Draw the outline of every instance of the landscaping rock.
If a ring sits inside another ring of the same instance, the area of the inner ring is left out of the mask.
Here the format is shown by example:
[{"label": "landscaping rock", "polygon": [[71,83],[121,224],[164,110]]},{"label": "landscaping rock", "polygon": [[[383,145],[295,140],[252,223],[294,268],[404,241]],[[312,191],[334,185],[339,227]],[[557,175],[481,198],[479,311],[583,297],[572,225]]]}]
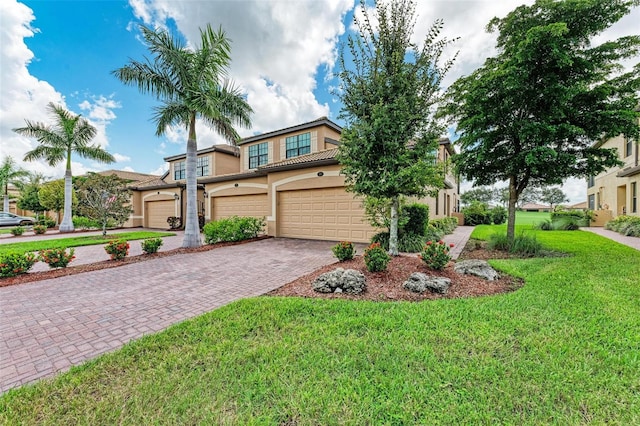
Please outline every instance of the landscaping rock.
[{"label": "landscaping rock", "polygon": [[465,260],[456,263],[454,267],[455,272],[462,274],[466,274],[473,275],[492,281],[497,280],[499,276],[498,272],[493,269],[487,262],[483,260],[473,259]]},{"label": "landscaping rock", "polygon": [[451,280],[443,277],[430,277],[423,273],[416,272],[411,275],[408,280],[403,283],[403,287],[408,290],[417,293],[422,293],[428,289],[435,293],[446,294],[451,284]]},{"label": "landscaping rock", "polygon": [[338,268],[333,271],[320,275],[312,284],[314,290],[323,293],[330,293],[334,292],[338,293],[343,292],[353,294],[358,294],[364,291],[366,287],[366,281],[365,277],[361,272],[351,269],[344,270],[343,268]]}]

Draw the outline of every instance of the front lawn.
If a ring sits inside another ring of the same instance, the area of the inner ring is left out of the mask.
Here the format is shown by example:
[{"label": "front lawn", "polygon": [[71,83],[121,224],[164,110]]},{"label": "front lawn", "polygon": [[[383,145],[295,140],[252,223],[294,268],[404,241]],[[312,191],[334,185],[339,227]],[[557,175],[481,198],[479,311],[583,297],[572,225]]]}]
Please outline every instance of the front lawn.
[{"label": "front lawn", "polygon": [[[351,301],[263,297],[239,301],[135,342],[51,380],[13,390],[0,397],[0,423],[7,424],[434,424],[640,424],[640,252],[585,231],[536,232],[538,239],[550,249],[572,253],[569,257],[491,261],[495,267],[526,280],[526,285],[516,292],[484,298],[439,300],[419,303]],[[479,226],[473,238],[485,235],[494,227]]]},{"label": "front lawn", "polygon": [[144,239],[154,237],[174,236],[176,233],[164,232],[142,231],[133,231],[120,233],[108,234],[105,239],[101,235],[95,235],[55,239],[39,239],[23,242],[0,244],[0,254],[11,252],[23,253],[49,249],[54,248],[64,248],[104,244],[115,239],[123,239],[128,241]]}]

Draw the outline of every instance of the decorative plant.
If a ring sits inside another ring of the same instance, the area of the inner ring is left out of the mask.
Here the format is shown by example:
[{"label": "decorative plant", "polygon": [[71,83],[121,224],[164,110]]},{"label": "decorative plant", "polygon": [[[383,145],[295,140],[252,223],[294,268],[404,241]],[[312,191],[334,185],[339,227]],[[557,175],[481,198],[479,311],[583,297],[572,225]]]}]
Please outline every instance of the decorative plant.
[{"label": "decorative plant", "polygon": [[17,226],[13,228],[10,230],[11,234],[15,236],[19,236],[23,234],[25,229],[25,228],[21,226]]},{"label": "decorative plant", "polygon": [[34,225],[33,228],[34,233],[38,235],[44,234],[47,230],[47,226],[38,224],[39,225]]},{"label": "decorative plant", "polygon": [[425,264],[430,268],[436,270],[441,270],[446,266],[451,259],[450,253],[450,249],[454,244],[448,245],[443,241],[441,240],[437,242],[428,241],[425,245],[420,255],[420,257]]},{"label": "decorative plant", "polygon": [[182,220],[181,217],[173,216],[171,216],[167,218],[167,222],[172,230],[181,228],[182,224]]},{"label": "decorative plant", "polygon": [[129,243],[125,240],[118,240],[107,243],[104,248],[107,253],[110,254],[111,260],[119,260],[123,259],[127,256],[130,247]]},{"label": "decorative plant", "polygon": [[147,238],[141,242],[141,247],[144,253],[149,254],[156,253],[158,250],[163,244],[163,242],[161,238]]},{"label": "decorative plant", "polygon": [[389,262],[391,259],[390,255],[383,249],[379,243],[373,243],[366,248],[364,252],[364,259],[366,267],[369,272],[378,272],[385,271]]},{"label": "decorative plant", "polygon": [[70,248],[69,253],[67,253],[65,248],[52,248],[54,249],[42,250],[39,253],[39,259],[44,262],[48,264],[50,268],[63,268],[67,267],[70,262],[75,258],[74,253],[74,248]]},{"label": "decorative plant", "polygon": [[331,249],[335,257],[340,261],[352,260],[355,254],[355,249],[353,243],[346,241],[342,241],[337,244]]},{"label": "decorative plant", "polygon": [[37,260],[37,257],[32,253],[7,253],[5,254],[0,254],[0,277],[11,277],[26,273],[31,269]]}]

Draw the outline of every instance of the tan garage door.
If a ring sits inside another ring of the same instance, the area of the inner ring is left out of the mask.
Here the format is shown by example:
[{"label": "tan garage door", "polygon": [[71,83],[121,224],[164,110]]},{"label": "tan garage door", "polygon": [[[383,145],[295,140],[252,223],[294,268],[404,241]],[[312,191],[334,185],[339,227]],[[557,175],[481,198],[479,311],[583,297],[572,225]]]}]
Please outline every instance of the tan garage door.
[{"label": "tan garage door", "polygon": [[175,216],[175,200],[164,200],[162,201],[150,201],[145,203],[146,226],[150,228],[166,229],[170,228],[167,222],[167,218],[171,216]]},{"label": "tan garage door", "polygon": [[277,217],[278,225],[278,236],[284,237],[329,240],[337,241],[342,240],[348,240],[354,242],[369,242],[375,231],[364,219],[364,211],[360,201],[342,188],[324,188],[307,190],[285,191],[278,193],[279,200]]},{"label": "tan garage door", "polygon": [[234,216],[245,216],[262,217],[268,215],[268,205],[267,194],[257,194],[253,195],[246,195],[222,197],[217,197],[213,199],[213,220]]}]

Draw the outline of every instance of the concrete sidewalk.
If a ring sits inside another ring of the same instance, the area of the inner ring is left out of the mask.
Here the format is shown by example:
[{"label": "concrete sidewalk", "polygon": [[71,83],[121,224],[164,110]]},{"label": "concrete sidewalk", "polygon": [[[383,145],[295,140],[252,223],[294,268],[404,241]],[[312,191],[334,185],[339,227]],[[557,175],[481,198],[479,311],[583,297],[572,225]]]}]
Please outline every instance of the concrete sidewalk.
[{"label": "concrete sidewalk", "polygon": [[586,227],[579,229],[589,232],[594,233],[612,240],[628,246],[637,250],[640,250],[640,237],[625,236],[618,233],[614,231],[609,230],[599,227]]}]

